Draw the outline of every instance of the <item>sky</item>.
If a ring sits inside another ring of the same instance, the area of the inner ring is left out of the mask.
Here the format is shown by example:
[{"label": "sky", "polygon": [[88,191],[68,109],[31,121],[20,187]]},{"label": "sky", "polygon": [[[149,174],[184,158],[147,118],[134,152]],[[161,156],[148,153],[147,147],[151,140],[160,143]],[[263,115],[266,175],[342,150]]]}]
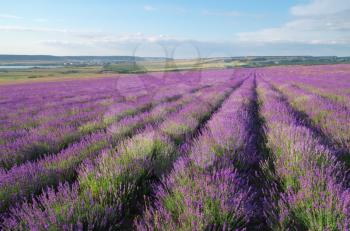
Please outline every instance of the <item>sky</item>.
[{"label": "sky", "polygon": [[10,1],[0,0],[0,54],[38,54],[61,55],[122,55],[151,56],[175,58],[201,58],[231,56],[288,55],[306,55],[323,56],[327,55],[350,56],[350,0],[224,0],[220,1],[178,0],[169,1],[151,0],[110,1],[106,0],[62,0],[58,1],[50,0],[22,0]]}]

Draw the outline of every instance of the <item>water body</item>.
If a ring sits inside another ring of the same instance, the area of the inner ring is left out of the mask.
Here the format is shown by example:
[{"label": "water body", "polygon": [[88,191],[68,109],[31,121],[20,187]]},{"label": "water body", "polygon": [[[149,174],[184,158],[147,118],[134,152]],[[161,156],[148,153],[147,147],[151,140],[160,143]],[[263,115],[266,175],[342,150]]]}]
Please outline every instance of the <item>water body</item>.
[{"label": "water body", "polygon": [[50,66],[40,65],[32,66],[24,65],[26,66],[14,65],[0,65],[0,69],[26,69],[41,68],[54,68],[63,67],[61,66]]}]

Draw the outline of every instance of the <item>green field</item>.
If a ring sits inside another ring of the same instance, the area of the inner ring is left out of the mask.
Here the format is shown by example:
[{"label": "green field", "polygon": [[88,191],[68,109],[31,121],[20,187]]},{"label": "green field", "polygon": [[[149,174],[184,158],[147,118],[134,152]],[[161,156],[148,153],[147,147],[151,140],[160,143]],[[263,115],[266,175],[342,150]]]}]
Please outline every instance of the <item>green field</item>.
[{"label": "green field", "polygon": [[68,66],[53,68],[41,68],[19,69],[0,69],[0,84],[18,82],[57,80],[60,79],[101,77],[114,76],[119,74],[142,73],[149,72],[172,71],[198,70],[202,69],[225,68],[235,67],[244,65],[245,63],[239,61],[225,62],[219,59],[214,59],[210,60],[198,60],[154,61],[126,62],[102,65],[80,66]]}]

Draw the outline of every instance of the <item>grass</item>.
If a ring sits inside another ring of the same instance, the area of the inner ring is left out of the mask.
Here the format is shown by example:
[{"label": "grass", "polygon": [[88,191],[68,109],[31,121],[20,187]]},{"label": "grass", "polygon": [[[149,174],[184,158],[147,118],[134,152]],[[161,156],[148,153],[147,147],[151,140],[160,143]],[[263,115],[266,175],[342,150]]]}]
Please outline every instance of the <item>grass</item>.
[{"label": "grass", "polygon": [[88,67],[68,67],[46,68],[19,69],[0,69],[0,84],[22,83],[35,82],[50,81],[54,81],[64,79],[88,79],[92,78],[101,77],[115,76],[116,73],[104,73],[101,66],[90,66]]},{"label": "grass", "polygon": [[104,65],[88,66],[71,66],[52,68],[42,68],[20,69],[0,69],[0,84],[25,83],[31,82],[52,81],[72,79],[86,79],[102,77],[118,76],[122,76],[122,74],[139,73],[153,72],[174,71],[184,71],[223,68],[230,68],[239,66],[248,65],[248,63],[235,60],[236,61],[224,61],[221,59],[205,59],[203,60],[198,59],[194,60],[181,60],[159,61],[151,61],[129,62],[117,63]]}]

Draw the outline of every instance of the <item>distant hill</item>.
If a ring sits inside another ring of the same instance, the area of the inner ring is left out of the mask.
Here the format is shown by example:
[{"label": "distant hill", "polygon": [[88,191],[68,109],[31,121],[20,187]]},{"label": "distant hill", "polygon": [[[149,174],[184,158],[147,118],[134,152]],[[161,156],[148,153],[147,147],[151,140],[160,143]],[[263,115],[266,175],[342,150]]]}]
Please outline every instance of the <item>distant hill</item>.
[{"label": "distant hill", "polygon": [[[175,61],[177,68],[183,64],[187,67],[195,61],[190,59],[176,60],[166,58],[150,57],[118,56],[62,56],[40,55],[0,55],[0,65],[5,65],[14,66],[18,65],[25,66],[36,66],[34,65],[43,66],[104,66],[107,71],[116,71],[116,70],[124,72],[145,71],[143,70],[135,69],[135,62],[143,63],[143,67],[147,65],[154,66],[154,63],[163,64],[159,66],[164,66],[163,62],[168,61]],[[281,65],[305,65],[328,64],[350,63],[350,57],[324,56],[317,57],[315,56],[248,56],[244,57],[219,57],[198,60],[202,64],[218,63],[220,67],[233,67],[237,66],[246,67],[257,67]],[[174,70],[170,66],[169,70]]]},{"label": "distant hill", "polygon": [[[244,59],[240,59],[240,60],[244,60],[247,64],[242,66],[253,67],[259,67],[279,65],[310,65],[331,64],[335,64],[350,63],[350,57],[325,56],[258,56],[256,57],[245,57]],[[230,59],[226,59],[225,61],[231,60],[232,61],[236,59],[234,58]]]},{"label": "distant hill", "polygon": [[0,62],[14,62],[33,61],[55,61],[60,62],[58,61],[63,61],[63,57],[54,56],[46,55],[0,55]]},{"label": "distant hill", "polygon": [[92,64],[98,64],[115,63],[122,62],[145,61],[153,61],[151,60],[159,61],[166,60],[166,58],[150,57],[145,57],[123,56],[62,56],[40,55],[0,55],[0,64],[15,65],[19,64],[24,65],[28,64],[29,65],[37,64],[44,65],[61,65],[65,63],[73,63],[77,64],[81,63]]}]

